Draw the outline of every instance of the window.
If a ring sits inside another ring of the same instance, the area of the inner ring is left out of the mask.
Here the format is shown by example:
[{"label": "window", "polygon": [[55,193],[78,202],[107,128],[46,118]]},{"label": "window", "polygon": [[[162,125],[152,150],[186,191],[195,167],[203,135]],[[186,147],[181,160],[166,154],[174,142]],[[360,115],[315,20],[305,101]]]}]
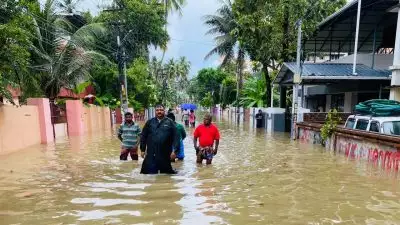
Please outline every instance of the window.
[{"label": "window", "polygon": [[345,128],[353,129],[354,128],[355,120],[356,119],[348,119],[346,123]]},{"label": "window", "polygon": [[344,112],[344,94],[338,94],[336,95],[332,95],[331,98],[331,107],[332,109],[336,109],[339,112]]},{"label": "window", "polygon": [[357,122],[356,127],[357,130],[366,130],[369,122],[368,120],[359,119]]},{"label": "window", "polygon": [[400,135],[400,121],[393,121],[389,122],[384,122],[383,125],[383,131],[385,134],[392,135]]},{"label": "window", "polygon": [[370,125],[369,131],[374,132],[380,133],[380,129],[379,122],[375,121],[372,121]]}]

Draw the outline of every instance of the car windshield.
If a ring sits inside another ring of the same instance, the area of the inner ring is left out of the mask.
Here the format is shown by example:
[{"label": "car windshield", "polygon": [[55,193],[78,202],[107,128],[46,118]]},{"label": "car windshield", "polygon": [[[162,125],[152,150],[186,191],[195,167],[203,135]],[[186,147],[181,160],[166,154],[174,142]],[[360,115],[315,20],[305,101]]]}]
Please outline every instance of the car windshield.
[{"label": "car windshield", "polygon": [[400,135],[400,121],[392,121],[388,122],[384,122],[383,125],[383,130],[385,134],[392,135]]},{"label": "car windshield", "polygon": [[346,124],[345,127],[351,129],[353,129],[355,123],[355,119],[348,119]]}]

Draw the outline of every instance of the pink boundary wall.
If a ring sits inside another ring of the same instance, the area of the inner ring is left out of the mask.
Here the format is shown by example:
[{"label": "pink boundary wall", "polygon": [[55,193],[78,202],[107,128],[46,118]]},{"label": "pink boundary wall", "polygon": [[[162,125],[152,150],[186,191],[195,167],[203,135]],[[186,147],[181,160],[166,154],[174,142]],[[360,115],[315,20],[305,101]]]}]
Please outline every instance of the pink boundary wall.
[{"label": "pink boundary wall", "polygon": [[68,124],[68,130],[69,136],[79,136],[84,134],[84,128],[83,115],[84,117],[83,110],[83,105],[81,101],[79,100],[67,100],[66,103],[67,118]]},{"label": "pink boundary wall", "polygon": [[84,106],[80,100],[67,100],[66,102],[68,126],[69,136],[78,136],[82,135],[86,133],[94,133],[100,131],[107,131],[111,130],[111,125],[110,110],[109,108],[96,106],[94,105]]},{"label": "pink boundary wall", "polygon": [[38,112],[40,130],[41,142],[43,144],[49,143],[53,141],[54,141],[54,137],[52,125],[51,120],[51,115],[49,99],[45,98],[29,98],[27,101],[28,105],[37,106]]}]

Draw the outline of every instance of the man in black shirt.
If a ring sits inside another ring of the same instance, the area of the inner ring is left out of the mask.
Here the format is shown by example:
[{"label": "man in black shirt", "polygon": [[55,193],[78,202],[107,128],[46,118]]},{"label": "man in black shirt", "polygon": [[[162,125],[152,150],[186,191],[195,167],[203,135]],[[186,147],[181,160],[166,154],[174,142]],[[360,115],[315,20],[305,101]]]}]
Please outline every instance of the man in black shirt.
[{"label": "man in black shirt", "polygon": [[263,126],[263,114],[261,110],[259,110],[255,117],[256,119],[256,127],[258,128],[262,128]]}]

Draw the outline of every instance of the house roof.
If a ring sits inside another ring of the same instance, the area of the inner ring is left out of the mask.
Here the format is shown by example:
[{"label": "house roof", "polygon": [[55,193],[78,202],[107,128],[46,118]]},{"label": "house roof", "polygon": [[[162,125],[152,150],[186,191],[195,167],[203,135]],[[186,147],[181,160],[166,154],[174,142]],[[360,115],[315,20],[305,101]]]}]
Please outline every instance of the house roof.
[{"label": "house roof", "polygon": [[[397,20],[397,10],[395,14],[393,8],[399,4],[399,0],[363,0],[362,3],[360,19],[359,41],[358,52],[373,52],[374,31],[376,27],[376,32],[375,36],[376,40],[375,50],[382,48],[393,48],[394,46]],[[318,25],[315,35],[304,42],[304,50],[312,52],[350,52],[354,51],[354,42],[356,26],[358,0],[352,0],[352,1],[324,20]]]},{"label": "house roof", "polygon": [[[341,63],[304,63],[302,66],[302,70],[301,75],[302,83],[311,83],[317,81],[323,83],[324,81],[328,82],[330,80],[386,80],[390,79],[391,71],[387,70],[373,69],[365,65],[361,64],[357,64],[356,71],[357,75],[352,74],[353,64],[348,63],[339,64]],[[275,80],[274,79],[274,83],[279,84],[293,84],[293,74],[297,72],[297,67],[295,62],[291,62],[289,63],[284,63]]]}]

